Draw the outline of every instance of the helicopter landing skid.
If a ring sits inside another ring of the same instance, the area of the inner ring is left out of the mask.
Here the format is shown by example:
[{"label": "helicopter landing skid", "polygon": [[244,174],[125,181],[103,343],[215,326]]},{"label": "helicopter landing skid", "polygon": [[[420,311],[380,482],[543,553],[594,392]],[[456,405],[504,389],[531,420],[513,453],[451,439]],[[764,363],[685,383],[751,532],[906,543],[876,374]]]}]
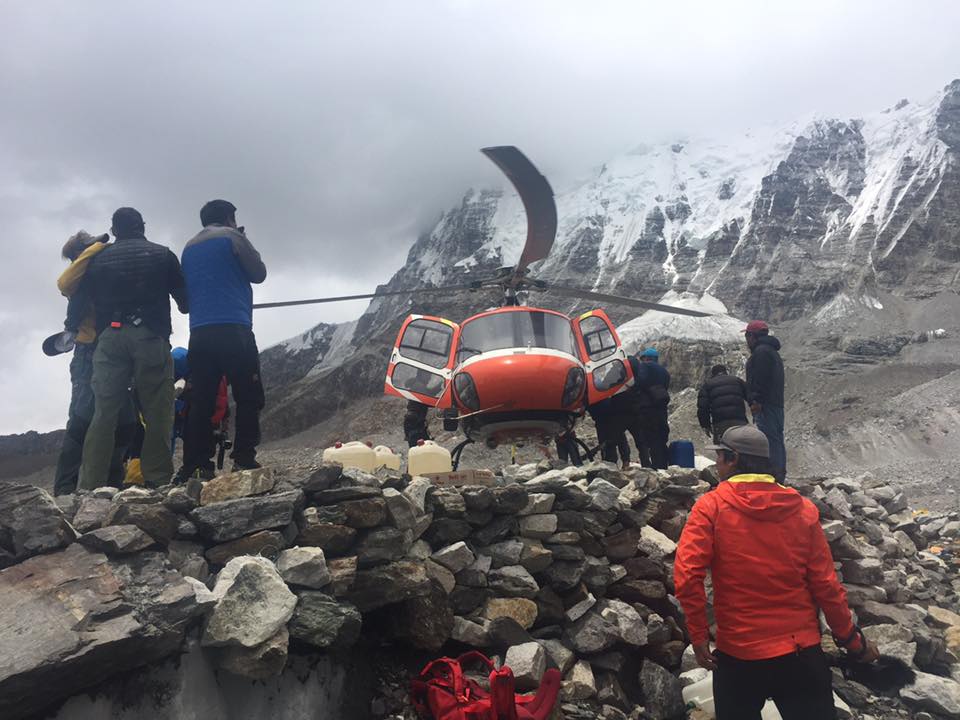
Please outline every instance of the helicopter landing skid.
[{"label": "helicopter landing skid", "polygon": [[456,471],[458,469],[460,458],[465,447],[474,442],[471,438],[467,438],[454,447],[451,453],[452,466],[452,470]]}]

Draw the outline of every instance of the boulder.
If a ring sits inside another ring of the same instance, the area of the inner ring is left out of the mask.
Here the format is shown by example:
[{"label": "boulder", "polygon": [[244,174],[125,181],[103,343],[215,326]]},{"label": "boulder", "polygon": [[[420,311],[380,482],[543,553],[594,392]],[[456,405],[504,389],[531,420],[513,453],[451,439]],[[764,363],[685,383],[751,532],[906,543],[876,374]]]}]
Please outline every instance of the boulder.
[{"label": "boulder", "polygon": [[509,647],[506,653],[504,664],[510,667],[514,674],[517,690],[523,691],[536,689],[546,669],[546,654],[543,647],[538,643],[534,641]]},{"label": "boulder", "polygon": [[301,594],[289,624],[289,630],[291,637],[319,648],[344,648],[352,646],[359,638],[361,628],[362,618],[356,607],[348,603],[342,603],[321,592],[313,591],[306,591]]},{"label": "boulder", "polygon": [[77,532],[84,533],[102,526],[114,506],[110,499],[99,498],[92,495],[87,495],[80,498],[77,509],[71,523]]},{"label": "boulder", "polygon": [[518,531],[518,526],[517,519],[511,515],[499,515],[486,525],[473,531],[472,536],[478,545],[490,545],[516,535]]},{"label": "boulder", "polygon": [[841,563],[841,568],[845,582],[863,585],[883,584],[883,564],[881,560],[872,558],[865,558],[854,560],[843,560]]},{"label": "boulder", "polygon": [[263,680],[281,675],[285,666],[288,654],[289,633],[286,626],[282,626],[275,635],[259,645],[252,648],[240,646],[229,646],[219,650],[217,661],[220,668],[236,676],[250,680]]},{"label": "boulder", "polygon": [[935,625],[942,628],[956,627],[960,626],[960,615],[954,612],[935,605],[931,605],[927,607],[928,615]]},{"label": "boulder", "polygon": [[545,570],[551,565],[554,560],[554,552],[546,548],[539,540],[529,539],[523,539],[523,549],[521,554],[519,563],[532,574],[536,574]]},{"label": "boulder", "polygon": [[575,653],[565,646],[560,640],[554,639],[537,640],[543,646],[546,653],[548,667],[558,669],[562,675],[566,675],[577,659]]},{"label": "boulder", "polygon": [[387,508],[385,500],[381,497],[371,497],[340,503],[339,508],[345,515],[345,524],[356,529],[377,527],[387,520]]},{"label": "boulder", "polygon": [[579,654],[588,654],[597,653],[612,647],[618,640],[620,632],[618,627],[606,619],[596,610],[591,610],[582,617],[567,627],[564,634],[565,642]]},{"label": "boulder", "polygon": [[519,625],[516,621],[509,617],[503,616],[487,622],[486,626],[487,633],[491,646],[499,648],[522,644],[532,640],[530,634]]},{"label": "boulder", "polygon": [[648,525],[641,528],[641,536],[638,545],[640,551],[655,561],[659,561],[672,555],[676,550],[677,544],[666,535]]},{"label": "boulder", "polygon": [[[63,513],[54,500],[46,491],[31,485],[17,485],[0,483],[0,566],[17,562],[37,554],[59,549],[73,542],[77,537],[77,533],[67,521]],[[8,554],[9,559],[4,563],[3,554]]]},{"label": "boulder", "polygon": [[470,646],[482,648],[487,646],[489,641],[485,627],[460,616],[455,616],[450,636],[454,640]]},{"label": "boulder", "polygon": [[642,536],[642,528],[630,528],[606,537],[603,540],[604,551],[608,559],[612,562],[621,562],[633,557],[637,554],[639,541]]},{"label": "boulder", "polygon": [[92,530],[79,537],[77,541],[95,552],[102,552],[108,555],[122,555],[138,552],[154,545],[156,541],[139,528],[133,525],[116,525]]},{"label": "boulder", "polygon": [[520,534],[525,537],[539,539],[547,539],[557,531],[557,516],[552,514],[534,514],[520,518]]},{"label": "boulder", "polygon": [[516,537],[511,539],[491,544],[483,549],[483,553],[491,558],[491,567],[497,568],[509,565],[515,565],[519,564],[524,548],[524,542]]},{"label": "boulder", "polygon": [[[374,486],[357,485],[355,486],[349,486],[337,487],[317,492],[311,494],[311,500],[314,504],[319,506],[330,505],[336,505],[340,503],[376,497],[380,497],[382,493],[378,487]],[[354,469],[348,469],[344,471],[346,476],[347,471]],[[375,477],[373,482],[376,483]]]},{"label": "boulder", "polygon": [[438,584],[444,591],[448,595],[453,592],[457,584],[457,577],[442,565],[428,558],[423,561],[424,567],[430,580]]},{"label": "boulder", "polygon": [[352,588],[357,572],[357,556],[326,559],[327,568],[330,574],[330,584],[326,586],[325,590],[337,597],[343,596]]},{"label": "boulder", "polygon": [[213,592],[218,601],[207,622],[202,641],[205,646],[239,645],[251,648],[264,642],[276,634],[291,617],[297,604],[297,598],[286,586],[272,562],[263,557],[243,556],[232,559],[218,576]]},{"label": "boulder", "polygon": [[513,597],[532,598],[536,596],[539,586],[531,574],[521,566],[515,565],[491,570],[488,576],[488,585],[494,592],[506,597]]},{"label": "boulder", "polygon": [[112,525],[135,525],[160,543],[166,545],[178,535],[180,517],[159,502],[148,503],[132,502],[115,503],[104,521],[104,527]]},{"label": "boulder", "polygon": [[493,493],[491,487],[479,486],[468,486],[459,488],[468,512],[480,513],[488,511],[491,507],[493,502]]},{"label": "boulder", "polygon": [[162,502],[165,507],[175,513],[180,514],[185,514],[196,508],[199,504],[198,500],[191,495],[185,486],[178,485],[171,488],[167,493]]},{"label": "boulder", "polygon": [[398,490],[391,488],[385,488],[383,491],[383,497],[386,507],[387,517],[392,525],[400,530],[411,530],[415,526],[417,513],[416,509],[407,497]]},{"label": "boulder", "polygon": [[585,700],[595,696],[597,691],[595,679],[590,663],[584,660],[578,660],[566,675],[561,686],[561,696],[564,701],[572,701]]},{"label": "boulder", "polygon": [[505,486],[493,488],[491,508],[495,514],[506,514],[515,515],[522,511],[526,506],[528,502],[528,492],[525,487],[518,485],[507,485]]},{"label": "boulder", "polygon": [[672,673],[653,662],[645,660],[640,673],[639,679],[644,698],[644,704],[647,714],[654,720],[667,720],[678,717],[682,717],[685,711],[685,704],[682,697],[682,687],[680,682]]},{"label": "boulder", "polygon": [[452,544],[467,538],[473,529],[469,522],[463,519],[455,518],[440,518],[432,521],[427,529],[423,534],[424,539],[433,547],[441,547]]},{"label": "boulder", "polygon": [[428,494],[426,502],[426,509],[433,512],[436,518],[462,518],[466,512],[466,504],[460,492],[454,487],[448,487],[434,486]]},{"label": "boulder", "polygon": [[283,534],[277,531],[270,530],[262,531],[224,543],[216,545],[207,550],[205,554],[206,559],[213,565],[224,565],[236,557],[248,555],[260,555],[274,560],[288,544]]},{"label": "boulder", "polygon": [[388,615],[388,626],[390,636],[416,648],[433,652],[439,650],[451,636],[454,624],[454,615],[447,600],[447,594],[437,583],[431,583],[427,592],[421,596],[409,599],[385,610]]},{"label": "boulder", "polygon": [[523,516],[539,514],[549,514],[553,508],[556,498],[555,494],[549,493],[529,493],[527,503],[517,514]]},{"label": "boulder", "polygon": [[922,672],[916,672],[914,681],[909,685],[901,689],[899,694],[906,704],[918,710],[926,710],[952,718],[960,718],[960,683],[945,677]]},{"label": "boulder", "polygon": [[405,554],[411,543],[407,534],[393,527],[386,526],[364,531],[361,535],[354,549],[358,558],[358,565],[362,568],[384,563],[401,558]]},{"label": "boulder", "polygon": [[474,554],[464,542],[461,541],[442,548],[433,553],[431,559],[436,562],[445,567],[451,572],[455,574],[471,565],[475,560]]},{"label": "boulder", "polygon": [[302,491],[296,490],[268,496],[239,498],[199,507],[191,512],[189,517],[197,525],[204,537],[219,543],[235,539],[258,531],[285,527],[290,524],[295,515],[303,506],[304,498]]},{"label": "boulder", "polygon": [[524,630],[529,630],[534,624],[537,618],[538,610],[536,602],[525,598],[492,598],[487,601],[484,610],[484,617],[490,621],[500,617],[509,617],[516,621]]},{"label": "boulder", "polygon": [[616,628],[618,639],[629,646],[640,647],[647,644],[647,627],[637,611],[630,605],[622,601],[606,599],[597,604],[597,610],[603,619]]},{"label": "boulder", "polygon": [[586,490],[587,494],[591,497],[591,505],[598,510],[609,510],[619,508],[620,487],[604,479],[598,477],[589,484]]},{"label": "boulder", "polygon": [[276,484],[276,480],[271,469],[266,467],[256,469],[239,471],[222,474],[204,484],[200,497],[200,505],[210,505],[218,502],[251,496],[262,495],[271,491]]},{"label": "boulder", "polygon": [[412,505],[417,514],[421,515],[426,513],[426,500],[428,492],[435,486],[426,478],[416,475],[402,492],[402,493]]},{"label": "boulder", "polygon": [[863,631],[864,635],[877,646],[881,655],[893,657],[899,659],[908,667],[912,666],[918,645],[913,640],[913,633],[907,628],[899,625],[887,624],[880,624],[864,627]]},{"label": "boulder", "polygon": [[356,535],[356,530],[343,524],[328,522],[322,519],[322,514],[316,507],[307,507],[298,522],[299,532],[295,542],[302,546],[312,546],[321,548],[329,556],[343,555],[350,549],[354,542]]},{"label": "boulder", "polygon": [[162,553],[142,552],[119,563],[76,543],[61,551],[36,556],[0,572],[0,710],[0,718],[29,717],[117,673],[126,673],[179,651],[188,622],[200,612],[193,587],[175,571],[168,568]]},{"label": "boulder", "polygon": [[319,589],[329,584],[331,579],[323,550],[317,547],[296,547],[285,550],[280,553],[276,563],[277,569],[284,581],[289,584],[314,589]]},{"label": "boulder", "polygon": [[400,560],[388,564],[367,569],[358,570],[351,589],[345,595],[346,599],[357,607],[361,613],[408,599],[421,596],[429,592],[430,582],[422,563],[406,560]]}]

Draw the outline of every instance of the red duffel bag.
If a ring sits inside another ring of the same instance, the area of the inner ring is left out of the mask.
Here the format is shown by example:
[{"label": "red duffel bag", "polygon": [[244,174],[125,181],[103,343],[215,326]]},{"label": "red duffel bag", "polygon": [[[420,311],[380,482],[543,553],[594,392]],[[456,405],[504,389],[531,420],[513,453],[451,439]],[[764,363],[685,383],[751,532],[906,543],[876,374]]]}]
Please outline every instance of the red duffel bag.
[{"label": "red duffel bag", "polygon": [[[537,695],[516,695],[513,672],[507,666],[497,670],[490,659],[478,651],[470,651],[455,659],[444,657],[428,663],[412,683],[411,696],[415,708],[425,720],[545,720],[554,707],[560,688],[560,673],[553,668],[544,674]],[[485,691],[478,683],[464,676],[463,665],[471,661],[482,664],[490,673],[490,692]]]}]

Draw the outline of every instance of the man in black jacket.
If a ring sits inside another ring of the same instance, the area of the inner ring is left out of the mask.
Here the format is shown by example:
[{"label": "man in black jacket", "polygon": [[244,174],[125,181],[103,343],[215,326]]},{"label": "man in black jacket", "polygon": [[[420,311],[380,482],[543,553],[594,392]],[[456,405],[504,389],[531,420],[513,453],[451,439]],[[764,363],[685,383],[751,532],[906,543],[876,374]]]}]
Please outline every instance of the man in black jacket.
[{"label": "man in black jacket", "polygon": [[722,365],[716,365],[711,370],[711,377],[701,386],[698,396],[698,418],[700,426],[712,437],[714,443],[719,443],[720,438],[727,429],[748,424],[746,413],[747,391],[745,382],[738,377],[728,374],[727,368]]},{"label": "man in black jacket", "polygon": [[111,232],[117,240],[92,259],[78,290],[92,300],[96,318],[97,348],[94,355],[92,385],[95,398],[95,411],[84,442],[80,487],[90,489],[106,483],[114,444],[114,430],[130,386],[134,384],[140,402],[145,428],[141,465],[145,483],[154,487],[168,482],[173,473],[170,440],[174,409],[173,364],[170,352],[171,319],[169,297],[173,296],[183,314],[188,310],[185,285],[179,262],[169,248],[145,240],[143,218],[136,209],[119,208],[113,215]]},{"label": "man in black jacket", "polygon": [[778,481],[782,482],[786,474],[786,453],[784,439],[784,368],[779,352],[781,345],[778,339],[770,335],[768,325],[763,321],[751,321],[745,329],[745,339],[751,354],[746,364],[746,374],[747,396],[756,426],[767,436],[770,448],[770,461]]},{"label": "man in black jacket", "polygon": [[668,449],[669,429],[668,417],[670,374],[659,362],[659,352],[651,346],[635,356],[629,356],[629,360],[634,377],[634,386],[630,391],[614,396],[613,401],[621,413],[625,413],[624,425],[633,437],[638,449],[641,465],[665,470],[670,462]]}]

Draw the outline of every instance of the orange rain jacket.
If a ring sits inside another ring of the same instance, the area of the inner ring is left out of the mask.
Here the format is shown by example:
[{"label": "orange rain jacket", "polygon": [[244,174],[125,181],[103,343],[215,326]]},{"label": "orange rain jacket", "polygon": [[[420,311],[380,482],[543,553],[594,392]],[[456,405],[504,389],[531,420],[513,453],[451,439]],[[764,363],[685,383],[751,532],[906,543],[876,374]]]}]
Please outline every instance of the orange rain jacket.
[{"label": "orange rain jacket", "polygon": [[[717,626],[716,649],[742,660],[758,660],[780,656],[821,643],[818,609],[822,609],[832,631],[840,638],[849,638],[854,629],[845,591],[837,578],[831,553],[819,521],[819,514],[813,503],[792,489],[777,484],[770,475],[736,475],[698,499],[685,526],[677,550],[674,571],[676,595],[683,608],[691,641],[695,644],[709,641],[704,580],[707,571],[711,570],[714,594],[713,605]],[[847,646],[858,651],[858,639]]]}]

